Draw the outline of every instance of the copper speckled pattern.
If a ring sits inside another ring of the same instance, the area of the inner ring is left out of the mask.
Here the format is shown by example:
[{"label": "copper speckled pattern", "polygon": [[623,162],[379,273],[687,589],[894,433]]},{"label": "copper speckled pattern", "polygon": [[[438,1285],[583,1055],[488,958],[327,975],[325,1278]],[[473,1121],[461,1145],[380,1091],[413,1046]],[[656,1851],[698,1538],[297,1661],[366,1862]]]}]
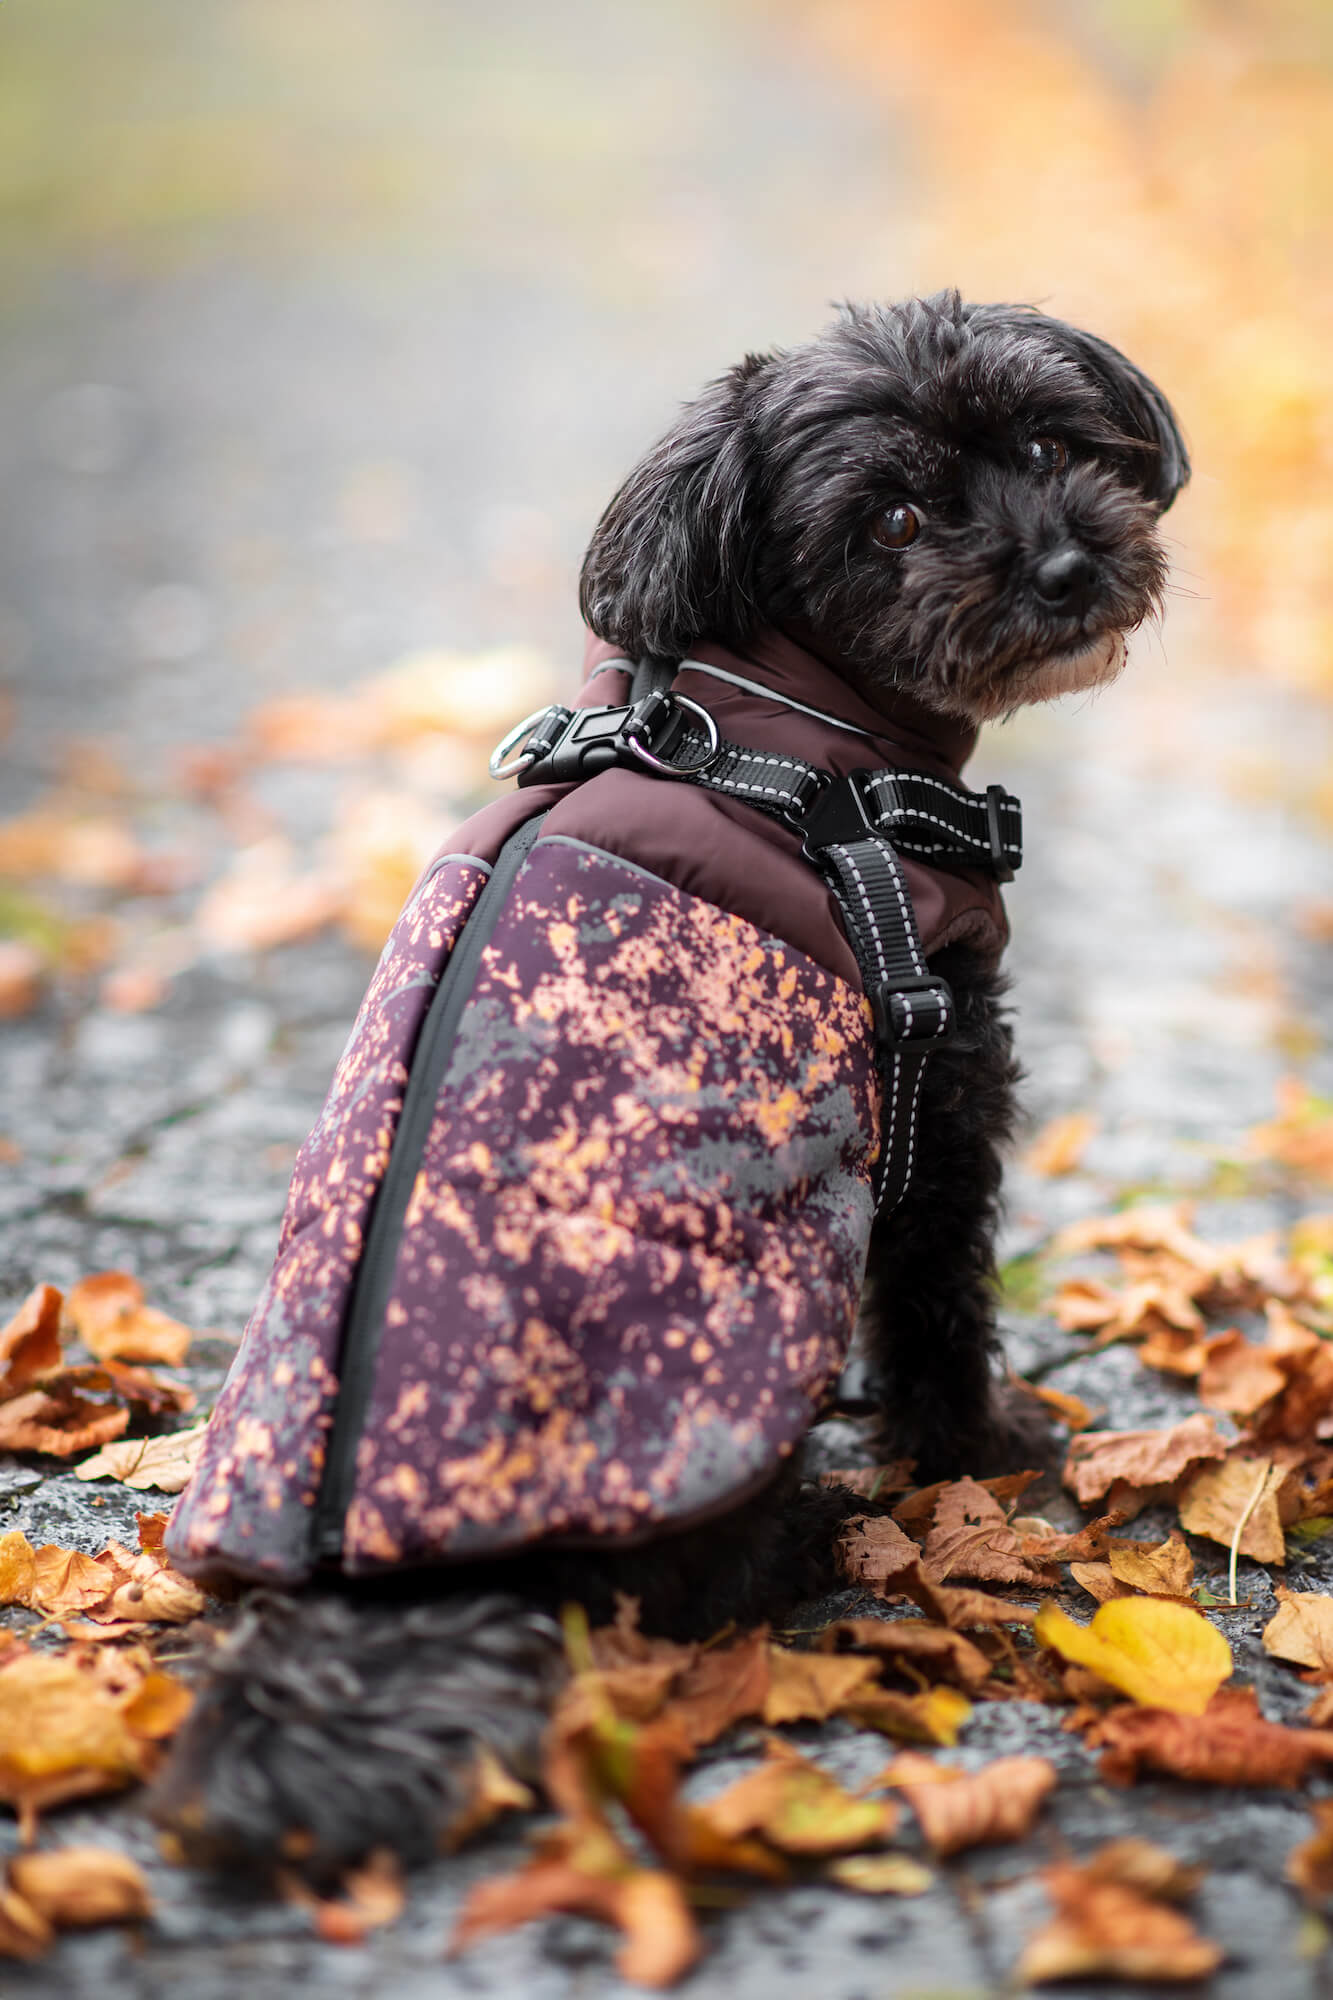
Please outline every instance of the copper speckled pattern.
[{"label": "copper speckled pattern", "polygon": [[464,1012],[403,1231],[347,1530],[344,1561],[354,1570],[497,1551],[543,1536],[626,1536],[724,1504],[771,1470],[802,1436],[850,1338],[871,1213],[869,1174],[878,1110],[868,1008],[858,992],[788,945],[594,847],[545,837],[524,863]]},{"label": "copper speckled pattern", "polygon": [[194,1566],[220,1563],[250,1574],[292,1578],[309,1568],[308,1540],[337,1386],[335,1373],[341,1325],[371,1205],[387,1164],[412,1054],[437,978],[489,872],[478,861],[453,856],[428,875],[411,897],[385,946],[316,1125],[300,1152],[292,1177],[276,1262],[216,1408],[196,1476],[177,1506],[168,1534],[175,1559]]}]

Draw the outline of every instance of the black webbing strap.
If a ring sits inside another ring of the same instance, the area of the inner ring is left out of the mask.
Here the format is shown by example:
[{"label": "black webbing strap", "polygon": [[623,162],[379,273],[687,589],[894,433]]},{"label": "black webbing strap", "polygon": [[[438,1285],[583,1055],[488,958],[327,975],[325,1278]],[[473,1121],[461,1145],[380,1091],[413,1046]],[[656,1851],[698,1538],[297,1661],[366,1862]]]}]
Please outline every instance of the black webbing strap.
[{"label": "black webbing strap", "polygon": [[[979,795],[925,774],[882,769],[837,776],[795,757],[738,746],[719,737],[711,719],[698,705],[666,692],[657,661],[634,680],[630,705],[577,710],[556,706],[509,733],[491,761],[497,776],[517,769],[519,785],[576,781],[615,764],[679,779],[762,810],[802,835],[804,856],[818,870],[835,898],[874,1018],[876,1051],[883,1089],[881,1148],[875,1180],[876,1209],[895,1208],[910,1185],[916,1145],[916,1113],[926,1060],[955,1030],[955,1005],[948,983],[929,970],[897,852],[940,864],[973,867],[1008,881],[1021,861],[1021,810],[1018,800],[996,785]],[[525,745],[512,766],[503,761],[520,741]]]}]

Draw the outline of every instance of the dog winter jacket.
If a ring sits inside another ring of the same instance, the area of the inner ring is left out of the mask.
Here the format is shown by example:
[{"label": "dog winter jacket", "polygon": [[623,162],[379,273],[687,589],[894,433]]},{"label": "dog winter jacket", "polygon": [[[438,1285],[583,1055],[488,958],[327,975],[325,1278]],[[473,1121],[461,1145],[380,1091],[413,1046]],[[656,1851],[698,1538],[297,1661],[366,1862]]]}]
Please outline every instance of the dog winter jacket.
[{"label": "dog winter jacket", "polygon": [[[322,1560],[353,1571],[483,1557],[539,1542],[635,1541],[726,1509],[766,1482],[808,1429],[846,1359],[867,1252],[882,1100],[871,1010],[833,895],[801,851],[800,835],[748,804],[630,768],[613,768],[578,783],[517,789],[467,820],[420,879],[387,943],[318,1121],[295,1166],[275,1265],[211,1421],[199,1467],[174,1514],[166,1544],[181,1567],[297,1582]],[[918,772],[955,788],[975,733],[898,697],[887,712],[869,709],[828,666],[788,638],[770,632],[744,658],[704,645],[674,682],[735,743],[842,774],[868,767]],[[901,862],[924,951],[960,940],[993,961],[1006,939],[999,890],[982,872]],[[629,674],[593,641],[581,707],[624,700]]]}]

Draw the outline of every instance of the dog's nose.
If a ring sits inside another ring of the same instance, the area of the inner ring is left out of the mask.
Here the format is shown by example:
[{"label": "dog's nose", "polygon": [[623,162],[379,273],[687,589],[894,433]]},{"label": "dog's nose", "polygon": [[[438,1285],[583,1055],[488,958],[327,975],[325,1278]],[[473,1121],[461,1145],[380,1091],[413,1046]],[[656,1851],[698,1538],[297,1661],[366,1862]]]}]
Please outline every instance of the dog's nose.
[{"label": "dog's nose", "polygon": [[1097,567],[1088,552],[1076,543],[1070,542],[1044,553],[1033,570],[1033,582],[1037,595],[1051,607],[1072,615],[1081,615],[1090,603]]}]

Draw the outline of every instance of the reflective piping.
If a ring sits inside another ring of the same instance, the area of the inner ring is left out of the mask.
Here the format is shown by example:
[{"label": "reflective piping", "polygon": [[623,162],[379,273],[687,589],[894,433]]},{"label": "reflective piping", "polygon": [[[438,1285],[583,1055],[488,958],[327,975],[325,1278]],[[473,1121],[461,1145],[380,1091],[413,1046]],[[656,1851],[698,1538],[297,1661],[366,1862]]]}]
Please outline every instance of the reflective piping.
[{"label": "reflective piping", "polygon": [[[874,733],[837,716],[790,698],[763,684],[739,675],[693,659],[688,658],[680,660],[677,671],[693,671],[727,683],[740,689],[769,699],[777,704],[828,724],[869,741],[877,740]],[[633,663],[627,660],[613,659],[602,662],[592,670],[589,679],[609,670],[633,673]]]}]

